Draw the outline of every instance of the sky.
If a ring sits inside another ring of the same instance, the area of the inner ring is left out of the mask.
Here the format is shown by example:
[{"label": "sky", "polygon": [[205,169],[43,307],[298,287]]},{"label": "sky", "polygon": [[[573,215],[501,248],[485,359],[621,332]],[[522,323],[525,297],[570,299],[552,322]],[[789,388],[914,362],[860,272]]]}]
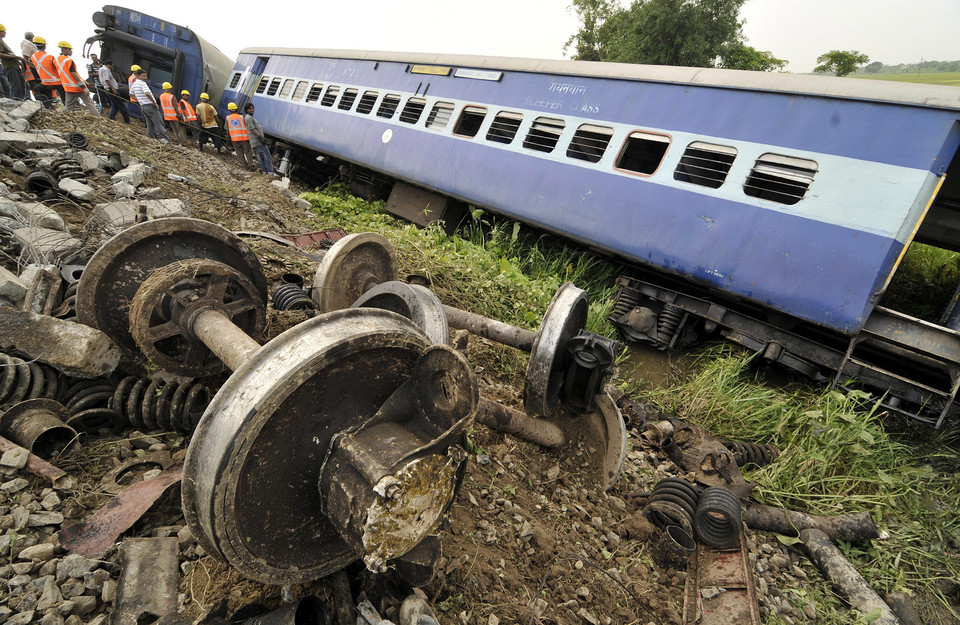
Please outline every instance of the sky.
[{"label": "sky", "polygon": [[[566,40],[577,30],[577,18],[569,9],[570,0],[487,0],[483,3],[442,0],[362,0],[308,3],[237,0],[221,3],[192,0],[126,0],[122,5],[192,29],[233,59],[247,46],[270,46],[469,54],[561,59]],[[960,59],[960,0],[747,0],[741,13],[749,45],[788,60],[787,71],[799,73],[812,71],[818,56],[832,49],[857,50],[887,64]],[[51,45],[65,39],[75,47],[74,58],[81,57],[84,40],[93,33],[92,14],[103,5],[85,0],[51,0],[41,3],[5,0],[0,19],[7,30],[5,42],[16,50],[26,29],[46,38]]]}]

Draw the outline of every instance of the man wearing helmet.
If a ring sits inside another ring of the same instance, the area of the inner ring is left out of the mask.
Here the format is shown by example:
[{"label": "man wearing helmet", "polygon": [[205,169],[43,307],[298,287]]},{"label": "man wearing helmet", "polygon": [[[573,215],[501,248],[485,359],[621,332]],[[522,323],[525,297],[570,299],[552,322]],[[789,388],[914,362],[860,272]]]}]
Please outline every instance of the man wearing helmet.
[{"label": "man wearing helmet", "polygon": [[173,85],[169,82],[165,82],[161,85],[165,92],[160,95],[160,105],[164,121],[168,129],[177,143],[183,146],[186,142],[182,121],[177,101],[173,93]]},{"label": "man wearing helmet", "polygon": [[196,108],[196,113],[198,117],[200,125],[199,140],[199,148],[202,152],[207,139],[211,139],[218,154],[220,154],[222,149],[222,143],[218,121],[218,115],[216,110],[213,106],[209,104],[209,96],[205,93],[201,93],[199,97],[200,101]]},{"label": "man wearing helmet", "polygon": [[225,121],[226,126],[232,143],[237,155],[238,159],[243,167],[249,170],[255,170],[254,160],[248,132],[243,115],[238,112],[238,106],[233,102],[229,102],[227,107],[230,112]]},{"label": "man wearing helmet", "polygon": [[46,40],[40,36],[34,36],[33,43],[36,49],[31,58],[40,82],[33,86],[33,91],[39,101],[47,108],[59,104],[59,92],[62,88],[60,80],[57,59],[52,55],[46,52]]},{"label": "man wearing helmet", "polygon": [[199,139],[199,132],[197,126],[197,114],[189,100],[190,92],[185,89],[180,92],[179,111],[185,127],[193,138]]},{"label": "man wearing helmet", "polygon": [[57,66],[60,82],[65,93],[65,110],[84,107],[91,114],[100,116],[100,112],[90,96],[86,83],[77,71],[76,65],[72,58],[72,46],[66,41],[60,41],[58,45],[62,51],[57,60]]}]

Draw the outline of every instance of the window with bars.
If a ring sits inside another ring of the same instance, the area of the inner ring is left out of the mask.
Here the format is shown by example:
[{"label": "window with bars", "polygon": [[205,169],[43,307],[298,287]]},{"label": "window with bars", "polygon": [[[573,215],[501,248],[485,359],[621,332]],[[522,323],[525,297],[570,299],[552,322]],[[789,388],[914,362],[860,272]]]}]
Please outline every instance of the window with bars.
[{"label": "window with bars", "polygon": [[675,180],[712,188],[719,188],[724,182],[737,154],[736,148],[696,141],[688,145],[674,173]]},{"label": "window with bars", "polygon": [[241,74],[240,72],[235,72],[232,77],[229,86],[230,90],[236,88],[240,80]]},{"label": "window with bars", "polygon": [[582,124],[576,131],[567,149],[566,156],[592,163],[598,162],[602,157],[611,139],[613,132],[612,128],[589,124]]},{"label": "window with bars", "polygon": [[558,119],[543,117],[538,117],[534,121],[529,132],[524,139],[523,143],[523,147],[529,149],[548,153],[553,151],[557,144],[565,126],[565,121]]},{"label": "window with bars", "polygon": [[294,91],[291,99],[295,101],[301,100],[306,92],[308,85],[307,80],[298,82]]},{"label": "window with bars", "polygon": [[280,78],[274,78],[268,87],[266,95],[269,96],[274,96],[277,92],[280,86],[281,80]]},{"label": "window with bars", "polygon": [[477,106],[465,106],[458,119],[453,131],[454,134],[466,137],[475,137],[478,132],[487,112],[485,108]]},{"label": "window with bars", "polygon": [[340,87],[336,85],[329,85],[321,100],[321,106],[331,107],[334,103],[338,96],[340,91]]},{"label": "window with bars", "polygon": [[350,110],[352,107],[359,93],[358,89],[350,88],[344,91],[337,108],[344,110]]},{"label": "window with bars", "polygon": [[377,116],[385,118],[392,118],[398,108],[401,98],[399,94],[387,94],[382,101],[380,106],[377,112]]},{"label": "window with bars", "polygon": [[811,160],[766,153],[758,158],[744,185],[746,195],[788,205],[797,204],[804,196],[818,170],[817,162]]},{"label": "window with bars", "polygon": [[516,135],[523,118],[521,114],[507,111],[500,111],[495,117],[490,126],[486,135],[486,139],[490,141],[506,144],[511,143]]},{"label": "window with bars", "polygon": [[658,168],[670,144],[670,140],[668,136],[639,131],[635,131],[629,135],[617,159],[616,168],[645,175],[653,174]]},{"label": "window with bars", "polygon": [[285,98],[290,95],[293,88],[294,79],[288,79],[284,81],[279,93],[279,98]]},{"label": "window with bars", "polygon": [[416,124],[419,120],[425,107],[426,102],[425,98],[411,97],[407,101],[399,116],[399,121],[410,124]]},{"label": "window with bars", "polygon": [[449,102],[437,102],[432,108],[425,123],[426,127],[435,130],[441,130],[446,127],[450,120],[454,109],[454,104]]},{"label": "window with bars", "polygon": [[357,113],[364,114],[368,114],[372,112],[378,96],[378,91],[367,90],[361,97],[356,109]]},{"label": "window with bars", "polygon": [[255,94],[262,94],[265,90],[271,79],[267,76],[263,76],[260,80],[255,90]]},{"label": "window with bars", "polygon": [[308,93],[306,99],[306,103],[315,102],[319,99],[321,94],[323,90],[323,84],[319,83],[314,83],[311,87]]}]

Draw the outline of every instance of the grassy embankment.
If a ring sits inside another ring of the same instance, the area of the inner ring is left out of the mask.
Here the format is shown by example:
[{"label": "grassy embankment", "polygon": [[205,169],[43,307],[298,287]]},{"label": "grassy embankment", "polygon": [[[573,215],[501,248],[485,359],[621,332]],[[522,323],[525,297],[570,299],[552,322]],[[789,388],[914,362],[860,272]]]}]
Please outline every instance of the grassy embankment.
[{"label": "grassy embankment", "polygon": [[[860,392],[844,393],[798,380],[788,387],[767,385],[751,364],[751,356],[729,345],[705,346],[667,388],[632,383],[623,385],[642,401],[652,401],[724,438],[776,444],[782,451],[778,461],[747,476],[758,483],[757,500],[826,516],[867,510],[890,538],[865,545],[840,545],[844,552],[879,593],[904,590],[914,595],[928,623],[960,623],[958,597],[948,598],[960,576],[960,493],[960,441],[925,427],[908,427],[908,433],[888,431],[872,397]],[[609,311],[613,280],[622,267],[589,253],[506,221],[484,226],[477,222],[460,237],[449,237],[437,229],[420,230],[379,211],[380,205],[363,202],[337,187],[304,196],[315,205],[316,227],[344,226],[350,231],[379,231],[395,244],[401,259],[401,274],[416,273],[428,276],[442,301],[534,330],[554,291],[567,279],[591,293],[589,329],[611,335],[612,327],[603,319]],[[798,602],[814,598],[818,607],[818,624],[847,625],[858,618],[835,596],[819,574],[810,569],[811,586],[791,590]],[[483,365],[517,381],[522,374],[524,358],[505,348],[488,357]],[[870,615],[860,615],[858,622],[869,622]],[[772,616],[770,623],[783,622]]]}]

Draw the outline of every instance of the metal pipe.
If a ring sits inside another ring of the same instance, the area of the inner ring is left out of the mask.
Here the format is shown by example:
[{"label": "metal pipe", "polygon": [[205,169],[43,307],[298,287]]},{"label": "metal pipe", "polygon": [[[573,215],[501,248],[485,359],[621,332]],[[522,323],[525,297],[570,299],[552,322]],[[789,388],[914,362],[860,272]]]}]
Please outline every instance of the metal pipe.
[{"label": "metal pipe", "polygon": [[801,530],[813,528],[823,531],[832,541],[858,542],[879,537],[878,530],[869,513],[865,512],[831,517],[816,516],[794,511],[756,504],[750,504],[745,507],[742,518],[750,528],[760,530],[776,532],[788,536],[797,536]]},{"label": "metal pipe", "polygon": [[531,417],[518,410],[507,407],[486,398],[481,397],[476,417],[477,421],[495,430],[511,434],[528,441],[550,448],[555,448],[564,444],[565,438],[562,430],[557,426],[549,422]]},{"label": "metal pipe", "polygon": [[452,307],[444,305],[444,309],[447,316],[447,320],[450,327],[460,329],[465,329],[474,334],[511,347],[527,352],[531,352],[538,335],[534,332]]},{"label": "metal pipe", "polygon": [[901,625],[900,621],[890,608],[866,582],[824,532],[818,529],[811,528],[800,531],[800,537],[806,546],[811,559],[821,571],[846,598],[850,605],[864,615],[879,610],[880,616],[872,622],[876,625]]},{"label": "metal pipe", "polygon": [[243,365],[261,346],[253,339],[244,332],[222,313],[213,309],[208,309],[197,314],[190,329],[196,337],[222,360],[230,370],[235,371]]}]

